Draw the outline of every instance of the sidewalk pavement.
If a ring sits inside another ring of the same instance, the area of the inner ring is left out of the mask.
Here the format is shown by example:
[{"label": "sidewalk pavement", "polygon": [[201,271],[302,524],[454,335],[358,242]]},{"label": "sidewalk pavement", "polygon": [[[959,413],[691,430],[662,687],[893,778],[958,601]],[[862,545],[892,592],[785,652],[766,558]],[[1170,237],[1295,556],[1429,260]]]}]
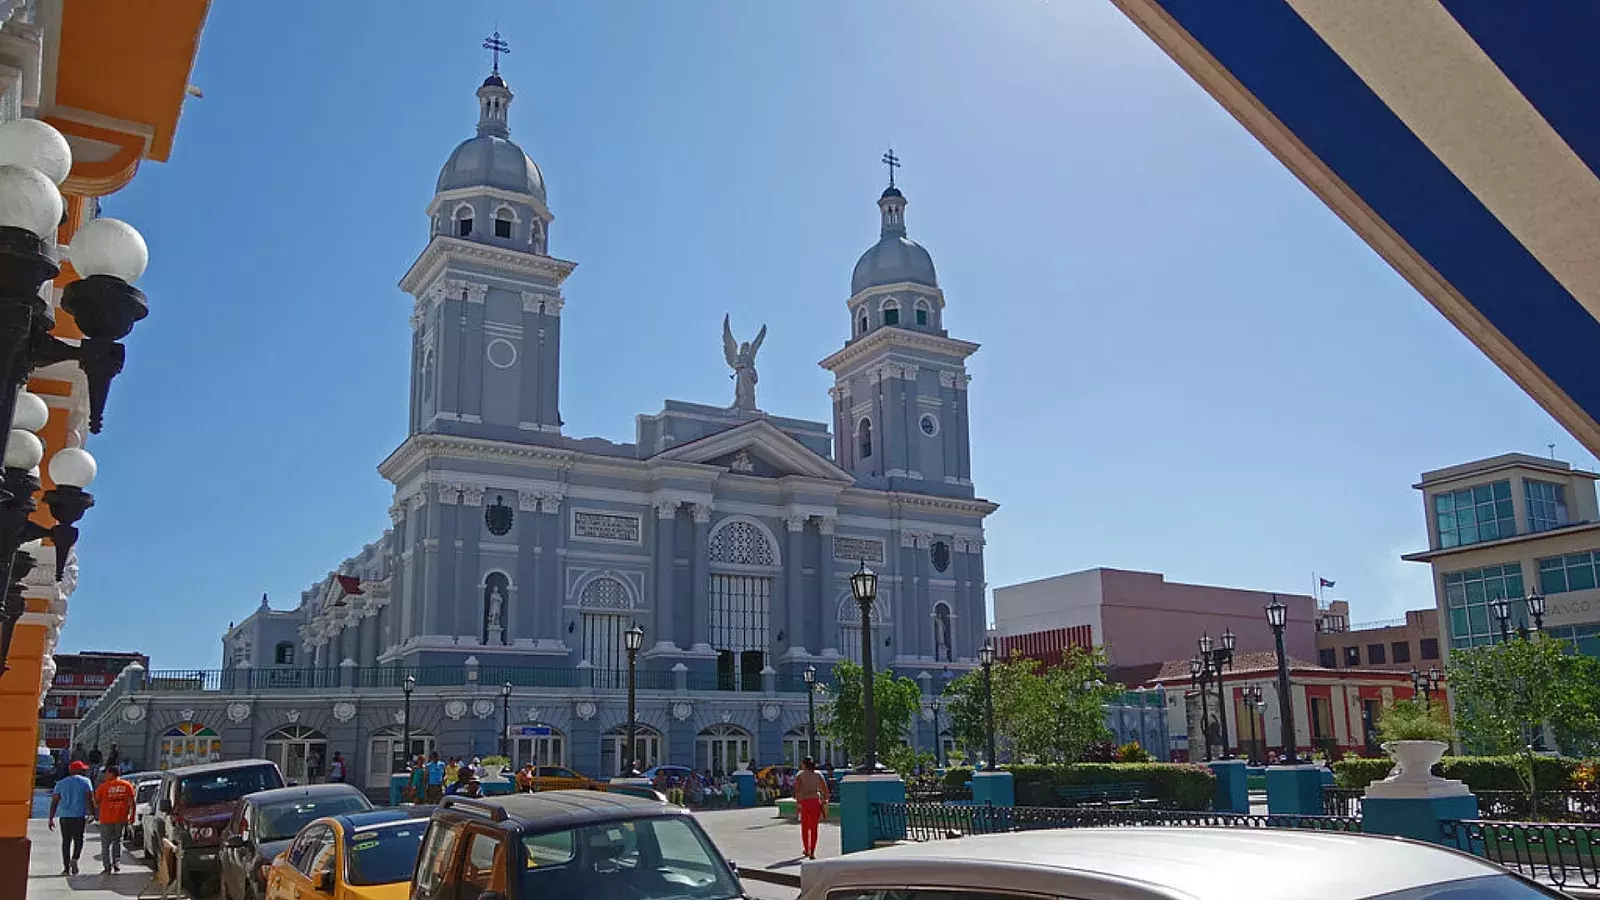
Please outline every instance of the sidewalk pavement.
[{"label": "sidewalk pavement", "polygon": [[132,859],[125,846],[120,874],[102,875],[101,849],[97,825],[90,823],[86,829],[83,851],[79,859],[80,875],[63,877],[59,831],[49,831],[45,817],[29,819],[28,836],[32,844],[26,900],[121,900],[128,898],[160,896],[160,886],[154,883],[152,870],[141,861]]},{"label": "sidewalk pavement", "polygon": [[[750,895],[761,900],[789,900],[799,895],[796,889],[761,881],[757,869],[798,877],[802,865],[799,825],[778,817],[774,807],[756,807],[745,809],[727,809],[696,812],[698,821],[727,858],[736,863],[745,876],[742,880]],[[839,825],[836,819],[821,822],[817,852],[818,859],[840,855]]]}]

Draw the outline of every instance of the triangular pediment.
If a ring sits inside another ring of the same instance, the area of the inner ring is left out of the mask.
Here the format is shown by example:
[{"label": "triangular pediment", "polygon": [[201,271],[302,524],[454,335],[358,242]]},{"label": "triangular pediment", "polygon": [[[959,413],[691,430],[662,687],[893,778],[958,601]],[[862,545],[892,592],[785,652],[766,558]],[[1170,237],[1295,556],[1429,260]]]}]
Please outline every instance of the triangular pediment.
[{"label": "triangular pediment", "polygon": [[724,431],[671,448],[656,455],[652,459],[718,466],[736,474],[767,477],[801,476],[853,484],[853,476],[768,422],[757,419]]}]

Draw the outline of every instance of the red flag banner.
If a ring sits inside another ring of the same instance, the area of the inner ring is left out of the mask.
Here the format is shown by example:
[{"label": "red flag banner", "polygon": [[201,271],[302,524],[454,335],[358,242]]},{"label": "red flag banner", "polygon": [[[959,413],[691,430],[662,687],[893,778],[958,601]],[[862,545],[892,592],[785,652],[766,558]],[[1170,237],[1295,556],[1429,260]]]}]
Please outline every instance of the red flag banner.
[{"label": "red flag banner", "polygon": [[358,595],[363,593],[360,579],[354,576],[342,575],[336,575],[339,584],[344,595]]}]

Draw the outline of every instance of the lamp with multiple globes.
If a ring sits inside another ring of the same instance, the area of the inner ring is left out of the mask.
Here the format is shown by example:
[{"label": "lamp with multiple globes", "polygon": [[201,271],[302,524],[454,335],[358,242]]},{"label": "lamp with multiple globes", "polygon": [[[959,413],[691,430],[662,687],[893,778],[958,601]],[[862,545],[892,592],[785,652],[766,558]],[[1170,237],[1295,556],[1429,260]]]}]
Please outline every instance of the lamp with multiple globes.
[{"label": "lamp with multiple globes", "polygon": [[[1214,677],[1218,707],[1218,734],[1224,760],[1234,758],[1227,726],[1227,694],[1224,682],[1224,670],[1232,668],[1237,640],[1236,634],[1229,628],[1222,633],[1220,642],[1214,642],[1209,633],[1203,633],[1198,642],[1200,653],[1191,662],[1192,673],[1200,680],[1202,705],[1202,722],[1206,720],[1206,685]],[[1206,733],[1206,759],[1210,760],[1210,735]],[[1198,663],[1198,672],[1193,671]]]},{"label": "lamp with multiple globes", "polygon": [[508,681],[503,683],[501,691],[502,699],[502,719],[501,738],[499,744],[499,755],[509,758],[509,705],[514,689],[513,684]]},{"label": "lamp with multiple globes", "polygon": [[408,674],[402,679],[401,688],[404,696],[402,718],[403,743],[404,747],[402,755],[407,772],[412,762],[411,745],[411,725],[410,706],[411,696],[415,688],[417,679],[414,675]]},{"label": "lamp with multiple globes", "polygon": [[48,473],[55,486],[43,498],[57,524],[47,528],[31,521],[45,447],[37,435],[47,422],[48,407],[24,388],[33,370],[71,360],[84,372],[89,404],[88,431],[99,434],[111,382],[123,367],[126,351],[120,342],[147,313],[146,296],[134,285],[148,264],[148,250],[137,230],[115,219],[94,219],[79,227],[67,252],[78,278],[62,291],[61,308],[71,314],[84,337],[74,345],[54,336],[55,312],[42,288],[61,272],[52,240],[62,219],[63,203],[59,188],[71,169],[72,152],[65,138],[47,123],[34,119],[19,119],[0,124],[0,422],[10,422],[0,477],[0,623],[0,674],[4,673],[16,626],[25,610],[21,583],[36,564],[35,556],[21,548],[48,537],[55,546],[56,580],[60,580],[78,535],[76,523],[94,502],[85,489],[95,476],[95,461],[80,447],[61,447],[51,461]]},{"label": "lamp with multiple globes", "polygon": [[1535,592],[1528,595],[1525,601],[1527,609],[1532,621],[1532,626],[1535,631],[1542,631],[1544,616],[1546,612],[1546,599],[1544,595]]},{"label": "lamp with multiple globes", "polygon": [[1491,598],[1488,602],[1489,611],[1498,624],[1502,644],[1510,639],[1509,626],[1511,609],[1510,600],[1502,596]]}]

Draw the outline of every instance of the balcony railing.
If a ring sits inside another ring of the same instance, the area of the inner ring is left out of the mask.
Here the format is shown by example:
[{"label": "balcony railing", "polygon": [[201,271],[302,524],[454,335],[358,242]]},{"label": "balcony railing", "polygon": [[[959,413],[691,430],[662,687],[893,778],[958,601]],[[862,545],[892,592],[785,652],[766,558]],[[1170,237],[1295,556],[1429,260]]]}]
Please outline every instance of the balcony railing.
[{"label": "balcony railing", "polygon": [[[593,689],[605,691],[626,691],[628,674],[625,669],[484,666],[476,669],[462,666],[406,667],[381,667],[160,670],[148,672],[143,683],[134,689],[162,693],[198,692],[245,693],[350,688],[400,688],[408,675],[414,678],[416,687],[463,687],[471,685],[492,689],[508,682],[517,688]],[[684,673],[684,690],[762,692],[764,676],[753,673],[690,673]],[[679,673],[641,669],[636,672],[636,688],[641,691],[677,691]],[[778,692],[803,693],[807,688],[802,678],[794,676],[773,676],[773,687]]]}]

